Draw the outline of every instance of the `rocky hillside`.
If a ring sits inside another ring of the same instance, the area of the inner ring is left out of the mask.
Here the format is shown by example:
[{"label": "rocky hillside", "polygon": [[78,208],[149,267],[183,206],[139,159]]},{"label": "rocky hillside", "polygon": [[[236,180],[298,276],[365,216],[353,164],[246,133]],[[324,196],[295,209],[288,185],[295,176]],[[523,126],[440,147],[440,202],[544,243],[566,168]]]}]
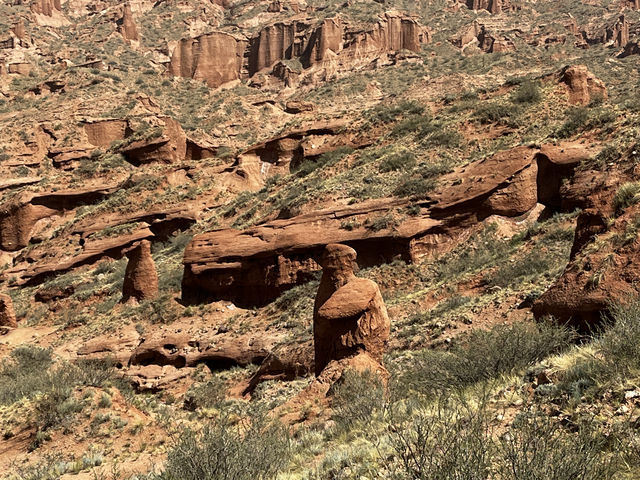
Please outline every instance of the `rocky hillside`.
[{"label": "rocky hillside", "polygon": [[640,101],[635,93],[640,56],[640,5],[637,0],[468,0],[347,0],[9,0],[0,4],[0,474],[6,479],[461,479],[639,479],[640,259]]}]

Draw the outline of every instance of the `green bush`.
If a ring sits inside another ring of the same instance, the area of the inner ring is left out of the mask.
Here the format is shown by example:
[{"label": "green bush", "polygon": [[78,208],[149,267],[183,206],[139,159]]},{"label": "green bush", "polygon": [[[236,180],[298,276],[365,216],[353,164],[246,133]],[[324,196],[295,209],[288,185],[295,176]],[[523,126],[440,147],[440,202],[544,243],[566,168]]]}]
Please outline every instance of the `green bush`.
[{"label": "green bush", "polygon": [[531,104],[540,102],[542,100],[542,96],[539,84],[534,81],[528,80],[523,82],[522,82],[518,88],[514,93],[512,97],[512,102],[520,104]]},{"label": "green bush", "polygon": [[393,195],[400,197],[417,197],[422,196],[434,190],[437,185],[436,179],[429,178],[406,176],[401,181],[397,187],[393,190]]},{"label": "green bush", "polygon": [[459,405],[453,407],[439,403],[433,411],[394,411],[388,428],[392,450],[399,465],[393,478],[397,479],[428,480],[485,480],[489,478],[491,463],[491,438],[489,434],[489,417],[483,409],[475,410]]},{"label": "green bush", "polygon": [[380,378],[375,372],[366,371],[361,373],[354,370],[345,370],[337,383],[332,386],[330,393],[332,397],[332,417],[340,427],[347,429],[353,427],[356,423],[369,421],[376,410],[381,410],[384,404],[384,387]]},{"label": "green bush", "polygon": [[255,416],[235,425],[223,418],[214,424],[206,425],[200,433],[189,429],[182,431],[178,440],[169,452],[164,471],[156,477],[162,480],[264,480],[273,479],[284,467],[288,461],[290,449],[289,440],[286,430],[279,424],[268,422],[264,416]]},{"label": "green bush", "polygon": [[608,109],[602,107],[593,109],[589,107],[571,107],[567,113],[567,119],[563,125],[557,130],[556,135],[561,138],[568,138],[582,131],[595,128],[599,128],[609,124],[615,121],[616,117],[615,113]]},{"label": "green bush", "polygon": [[514,422],[499,436],[491,428],[492,413],[483,402],[475,409],[462,400],[455,403],[440,400],[431,410],[405,411],[396,413],[389,424],[389,434],[393,453],[399,467],[395,469],[395,479],[436,480],[446,479],[457,480],[572,480],[577,479],[592,480],[613,478],[618,472],[628,469],[622,461],[632,443],[627,439],[613,455],[609,455],[606,436],[600,434],[598,424],[592,419],[587,419],[572,430],[565,428],[555,419],[550,418],[547,413],[535,408],[517,416]]},{"label": "green bush", "polygon": [[301,164],[294,169],[295,174],[300,178],[308,176],[309,174],[322,167],[334,165],[342,159],[353,152],[353,148],[349,147],[338,147],[336,150],[322,154],[316,159],[304,159]]},{"label": "green bush", "polygon": [[475,113],[475,117],[480,123],[485,124],[497,123],[510,124],[515,117],[519,114],[519,108],[513,105],[502,104],[498,103],[481,103],[476,108]]},{"label": "green bush", "polygon": [[414,356],[410,364],[404,366],[391,377],[395,379],[394,389],[396,394],[404,395],[411,390],[430,396],[446,391],[462,388],[479,382],[493,379],[501,375],[522,369],[566,348],[573,338],[573,333],[564,327],[551,324],[518,323],[511,325],[498,325],[489,330],[476,329],[461,338],[447,351],[426,350]]},{"label": "green bush", "polygon": [[618,188],[613,200],[613,205],[616,215],[622,214],[625,209],[634,204],[640,201],[640,182],[627,182]]},{"label": "green bush", "polygon": [[379,172],[387,172],[401,170],[409,170],[416,166],[416,158],[414,154],[408,151],[401,151],[392,153],[384,157],[379,167]]},{"label": "green bush", "polygon": [[606,452],[606,438],[601,435],[596,435],[598,426],[592,421],[579,425],[576,433],[572,433],[563,428],[560,423],[552,419],[545,412],[536,410],[518,415],[507,434],[502,436],[497,443],[498,479],[538,480],[542,478],[546,480],[570,480],[575,479],[592,480],[611,479],[618,469],[613,459]]}]

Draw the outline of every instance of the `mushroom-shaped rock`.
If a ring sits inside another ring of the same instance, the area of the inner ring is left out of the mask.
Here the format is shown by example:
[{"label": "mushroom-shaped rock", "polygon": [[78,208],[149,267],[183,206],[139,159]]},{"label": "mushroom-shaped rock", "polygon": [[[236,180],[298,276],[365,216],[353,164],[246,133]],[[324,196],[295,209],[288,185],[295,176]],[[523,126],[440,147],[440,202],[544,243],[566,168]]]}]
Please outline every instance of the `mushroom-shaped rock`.
[{"label": "mushroom-shaped rock", "polygon": [[0,326],[5,327],[10,327],[14,328],[17,327],[17,322],[14,311],[12,300],[8,295],[4,294],[0,294]]},{"label": "mushroom-shaped rock", "polygon": [[154,262],[151,255],[150,241],[144,240],[125,253],[129,260],[126,268],[123,286],[123,303],[133,299],[140,301],[155,298],[158,293],[158,278]]},{"label": "mushroom-shaped rock", "polygon": [[319,260],[324,270],[314,305],[314,332],[315,372],[318,377],[330,362],[354,356],[366,351],[381,366],[383,354],[389,338],[390,324],[385,305],[377,285],[370,280],[357,278],[354,273],[355,250],[347,246],[338,244],[329,244]]}]

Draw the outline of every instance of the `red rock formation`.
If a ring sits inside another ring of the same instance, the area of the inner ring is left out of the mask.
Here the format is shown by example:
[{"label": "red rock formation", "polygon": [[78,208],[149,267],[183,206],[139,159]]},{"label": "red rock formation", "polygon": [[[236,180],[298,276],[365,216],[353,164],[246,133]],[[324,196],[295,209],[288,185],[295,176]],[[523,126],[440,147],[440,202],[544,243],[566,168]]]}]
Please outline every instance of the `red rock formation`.
[{"label": "red rock formation", "polygon": [[118,29],[121,34],[126,41],[138,41],[140,40],[136,24],[132,14],[130,5],[126,4],[123,9],[123,14],[122,18],[118,22]]},{"label": "red rock formation", "polygon": [[467,0],[467,7],[475,11],[483,9],[488,11],[493,14],[497,14],[501,13],[505,10],[510,9],[510,0]]},{"label": "red rock formation", "polygon": [[312,102],[296,101],[288,101],[285,106],[285,112],[293,114],[298,114],[307,112],[311,112],[314,110],[314,106]]},{"label": "red rock formation", "polygon": [[175,76],[205,80],[209,86],[216,87],[230,81],[242,78],[244,70],[250,76],[269,68],[273,68],[278,62],[299,58],[305,69],[326,60],[329,51],[347,58],[356,58],[403,50],[420,51],[421,44],[430,40],[430,33],[412,18],[389,12],[380,19],[375,27],[367,31],[347,31],[346,26],[338,19],[325,19],[321,24],[314,26],[302,21],[280,22],[263,28],[248,42],[219,32],[192,39],[182,40],[173,52],[169,73]]},{"label": "red rock formation", "polygon": [[577,65],[573,66],[568,66],[563,69],[560,75],[560,81],[566,84],[568,88],[569,103],[576,104],[586,105],[592,100],[599,97],[605,99],[607,98],[607,91],[603,82],[595,77],[584,65]]},{"label": "red rock formation", "polygon": [[247,43],[243,40],[239,40],[233,36],[222,32],[215,32],[192,39],[185,39],[181,40],[171,56],[169,71],[171,75],[205,81],[209,87],[215,88],[231,81],[240,79],[243,65],[244,53]]},{"label": "red rock formation", "polygon": [[112,186],[101,187],[78,190],[43,192],[38,194],[34,193],[26,193],[12,200],[8,203],[0,206],[0,248],[7,251],[16,251],[26,247],[29,243],[33,229],[37,221],[72,209],[79,205],[94,202],[113,192],[118,187]]},{"label": "red rock formation", "polygon": [[250,76],[265,68],[270,67],[280,60],[293,58],[300,55],[300,43],[296,44],[298,28],[302,28],[296,23],[279,23],[265,27],[261,30],[256,37],[252,38],[250,42],[249,53],[249,74]]},{"label": "red rock formation", "polygon": [[17,327],[17,322],[15,314],[11,297],[5,294],[0,294],[0,327],[9,327],[13,328]]},{"label": "red rock formation", "polygon": [[421,51],[421,44],[425,41],[424,34],[424,29],[415,19],[392,13],[385,13],[384,16],[372,30],[348,35],[345,41],[344,49],[346,54],[354,56],[366,55],[381,52],[399,51],[404,49],[416,52]]},{"label": "red rock formation", "polygon": [[625,15],[621,15],[616,23],[606,31],[606,42],[612,41],[614,47],[623,48],[629,43],[629,23],[626,18]]},{"label": "red rock formation", "polygon": [[501,53],[515,50],[515,44],[510,40],[488,31],[486,27],[475,21],[467,26],[450,41],[459,48],[464,49],[471,45],[476,45],[483,51],[487,53]]},{"label": "red rock formation", "polygon": [[143,140],[136,142],[130,144],[120,150],[128,162],[136,166],[158,162],[167,164],[184,161],[187,151],[187,138],[179,122],[169,117],[163,117],[164,128],[160,137]]},{"label": "red rock formation", "polygon": [[126,302],[132,300],[139,301],[150,300],[158,296],[158,278],[154,262],[151,253],[151,243],[147,240],[143,240],[126,253],[129,260],[126,268],[123,286],[123,293],[122,302]]},{"label": "red rock formation", "polygon": [[624,52],[620,53],[619,58],[623,58],[632,55],[640,55],[640,42],[636,41],[632,41],[634,42],[629,42],[625,47]]},{"label": "red rock formation", "polygon": [[12,31],[17,38],[21,40],[25,40],[26,38],[26,31],[25,27],[24,20],[21,19],[13,25],[12,30]]},{"label": "red rock formation", "polygon": [[129,360],[129,365],[170,365],[178,368],[195,366],[199,364],[207,364],[211,370],[217,370],[238,365],[243,366],[262,363],[269,354],[270,345],[259,338],[245,336],[232,338],[226,337],[208,338],[202,336],[195,338],[188,334],[159,332],[145,339],[132,353]]},{"label": "red rock formation", "polygon": [[103,120],[90,120],[85,122],[84,127],[89,143],[95,146],[102,147],[108,147],[115,141],[124,139],[130,135],[132,131],[127,120],[115,119],[107,119]]},{"label": "red rock formation", "polygon": [[235,173],[246,179],[249,185],[259,188],[263,185],[265,178],[278,174],[288,174],[305,160],[311,160],[325,153],[330,152],[342,147],[360,148],[375,143],[376,137],[369,135],[363,135],[358,132],[350,131],[342,121],[318,122],[304,128],[288,131],[278,136],[251,147],[238,156],[232,168]]},{"label": "red rock formation", "polygon": [[356,251],[346,245],[330,244],[325,249],[320,259],[323,272],[314,306],[314,334],[315,368],[316,376],[320,376],[328,363],[366,353],[381,366],[390,333],[390,324],[385,305],[377,285],[371,280],[357,278],[354,273]]},{"label": "red rock formation", "polygon": [[325,19],[322,24],[313,31],[310,37],[301,59],[302,64],[307,68],[319,63],[323,62],[327,55],[327,52],[330,51],[336,54],[342,50],[344,41],[344,27],[339,19]]},{"label": "red rock formation", "polygon": [[360,260],[363,265],[380,263],[399,256],[407,260],[411,260],[414,238],[424,234],[441,222],[428,218],[413,217],[400,226],[373,231],[363,226],[349,230],[340,227],[342,222],[359,220],[360,226],[368,216],[382,215],[397,207],[410,204],[407,200],[387,199],[365,202],[358,205],[316,212],[286,220],[276,220],[243,232],[231,229],[215,231],[195,236],[185,251],[182,295],[185,301],[194,302],[212,299],[224,299],[233,301],[241,305],[263,304],[274,299],[285,290],[309,280],[319,268],[315,260],[327,243],[351,243],[358,251]]},{"label": "red rock formation", "polygon": [[31,10],[35,13],[44,15],[50,17],[54,16],[54,14],[62,12],[61,0],[34,0],[31,5]]},{"label": "red rock formation", "polygon": [[[408,261],[414,261],[449,243],[455,242],[463,229],[492,215],[517,216],[527,213],[539,202],[552,208],[566,207],[560,190],[564,180],[572,175],[576,164],[593,155],[584,145],[544,145],[541,149],[517,147],[458,169],[440,179],[440,189],[422,200],[382,199],[336,209],[318,211],[284,220],[272,221],[244,231],[229,229],[215,231],[195,236],[186,249],[184,259],[185,269],[182,292],[184,301],[191,302],[226,299],[244,305],[264,304],[274,299],[285,290],[308,280],[319,268],[315,260],[327,243],[345,243],[355,248],[361,265],[374,265],[400,257]],[[404,220],[401,224],[376,231],[364,227],[366,219],[386,215],[410,205],[423,207],[421,214]],[[346,223],[357,226],[351,229],[341,228]],[[568,203],[566,208],[575,208],[576,204]]]}]

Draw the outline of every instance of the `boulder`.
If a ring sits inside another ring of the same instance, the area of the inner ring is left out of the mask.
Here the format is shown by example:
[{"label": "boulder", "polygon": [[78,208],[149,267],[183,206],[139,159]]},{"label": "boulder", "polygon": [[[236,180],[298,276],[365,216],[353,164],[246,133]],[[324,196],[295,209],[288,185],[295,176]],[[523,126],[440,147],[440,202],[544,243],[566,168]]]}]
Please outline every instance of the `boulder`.
[{"label": "boulder", "polygon": [[13,328],[17,327],[17,322],[15,314],[11,297],[5,294],[0,294],[0,326],[5,327],[9,327]]},{"label": "boulder", "polygon": [[158,296],[158,278],[154,262],[151,253],[151,243],[147,240],[143,240],[126,253],[129,260],[126,268],[123,286],[123,296],[122,301],[125,302],[132,300],[139,301],[150,300]]},{"label": "boulder", "polygon": [[353,271],[357,254],[355,250],[345,245],[331,244],[326,247],[319,260],[323,271],[314,306],[314,321],[313,326],[314,336],[315,370],[316,376],[320,376],[327,365],[331,362],[358,355],[365,352],[381,366],[383,362],[383,355],[388,342],[390,331],[390,324],[385,305],[378,287],[373,281],[356,277]]},{"label": "boulder", "polygon": [[605,85],[602,81],[598,79],[589,71],[585,65],[566,66],[561,72],[560,77],[560,81],[567,85],[569,101],[570,104],[587,105],[593,100],[598,98],[607,99],[607,90]]}]

